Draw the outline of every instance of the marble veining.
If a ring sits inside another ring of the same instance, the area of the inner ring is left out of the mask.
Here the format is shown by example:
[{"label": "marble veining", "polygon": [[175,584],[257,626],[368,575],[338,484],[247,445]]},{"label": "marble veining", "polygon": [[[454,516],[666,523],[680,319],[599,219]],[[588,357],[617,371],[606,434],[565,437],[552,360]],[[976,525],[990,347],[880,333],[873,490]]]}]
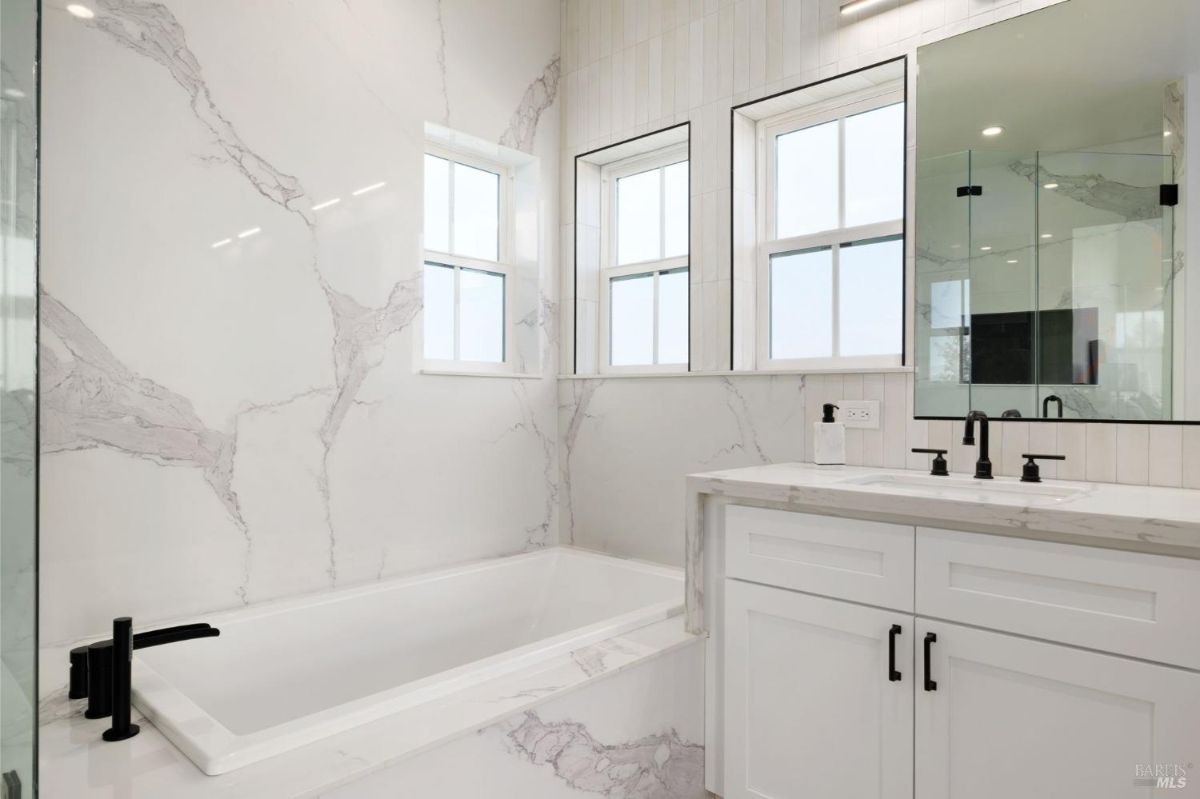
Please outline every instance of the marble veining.
[{"label": "marble veining", "polygon": [[574,721],[544,721],[536,711],[527,711],[522,719],[510,729],[507,736],[514,752],[536,765],[548,765],[572,789],[615,799],[688,799],[705,796],[703,773],[704,759],[703,745],[683,741],[673,729],[625,743],[605,744],[597,740],[582,723]]},{"label": "marble veining", "polygon": [[1018,160],[1010,164],[1011,171],[1038,186],[1053,182],[1059,184],[1056,193],[1092,208],[1116,214],[1128,221],[1149,220],[1162,217],[1162,207],[1159,203],[1158,188],[1133,186],[1112,179],[1100,174],[1068,175],[1055,173],[1033,160]]},{"label": "marble veining", "polygon": [[603,384],[603,380],[575,381],[569,385],[570,396],[565,404],[560,405],[560,413],[565,413],[567,417],[565,427],[560,423],[562,466],[560,477],[561,484],[562,512],[566,519],[566,529],[563,543],[575,544],[575,514],[572,499],[572,485],[571,464],[573,452],[582,427],[585,421],[593,417],[589,414],[588,409],[597,391]]},{"label": "marble veining", "polygon": [[500,137],[499,144],[525,152],[532,152],[535,136],[541,116],[554,104],[557,95],[561,69],[560,57],[556,56],[546,66],[539,77],[528,86],[504,133]]},{"label": "marble veining", "polygon": [[[53,335],[53,343],[42,341],[39,354],[41,394],[41,453],[52,454],[104,446],[157,464],[200,468],[207,483],[245,538],[246,553],[239,598],[245,603],[253,542],[232,483],[237,440],[231,433],[210,428],[201,421],[188,399],[134,372],[124,365],[81,319],[43,289],[40,296],[40,322],[45,331]],[[60,357],[58,346],[71,357]]]},{"label": "marble veining", "polygon": [[88,23],[109,36],[120,45],[163,66],[188,95],[191,107],[197,119],[212,135],[223,153],[227,163],[240,171],[262,196],[290,211],[299,212],[297,201],[305,195],[297,178],[278,169],[247,145],[216,104],[205,81],[200,63],[189,47],[183,27],[164,4],[143,0],[96,0],[97,15]]}]

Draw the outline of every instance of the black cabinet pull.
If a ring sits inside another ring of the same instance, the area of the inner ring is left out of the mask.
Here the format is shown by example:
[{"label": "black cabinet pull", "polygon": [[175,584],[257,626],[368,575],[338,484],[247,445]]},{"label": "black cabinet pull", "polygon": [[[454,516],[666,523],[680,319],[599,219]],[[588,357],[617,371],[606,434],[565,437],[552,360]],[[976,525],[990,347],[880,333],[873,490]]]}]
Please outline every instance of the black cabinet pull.
[{"label": "black cabinet pull", "polygon": [[937,691],[937,682],[931,679],[931,645],[937,641],[937,636],[934,632],[929,632],[925,635],[923,644],[924,664],[924,691]]},{"label": "black cabinet pull", "polygon": [[897,624],[893,624],[889,631],[889,681],[895,682],[902,680],[902,673],[896,669],[896,637],[901,634],[902,630],[901,626]]}]

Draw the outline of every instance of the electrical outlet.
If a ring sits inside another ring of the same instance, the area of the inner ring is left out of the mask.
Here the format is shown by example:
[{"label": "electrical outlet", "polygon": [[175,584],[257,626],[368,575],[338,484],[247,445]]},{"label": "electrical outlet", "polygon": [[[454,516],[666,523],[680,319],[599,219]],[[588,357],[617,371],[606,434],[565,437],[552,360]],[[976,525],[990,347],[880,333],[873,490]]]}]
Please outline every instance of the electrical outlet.
[{"label": "electrical outlet", "polygon": [[848,428],[879,429],[879,400],[840,400],[835,403],[839,406],[837,418]]}]

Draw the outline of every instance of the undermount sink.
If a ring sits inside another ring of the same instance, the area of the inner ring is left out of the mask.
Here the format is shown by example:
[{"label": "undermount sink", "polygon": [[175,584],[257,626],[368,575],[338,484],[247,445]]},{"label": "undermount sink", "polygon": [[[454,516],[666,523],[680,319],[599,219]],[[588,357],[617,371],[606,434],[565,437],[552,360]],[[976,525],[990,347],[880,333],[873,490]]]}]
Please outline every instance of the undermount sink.
[{"label": "undermount sink", "polygon": [[943,476],[878,474],[846,479],[843,483],[864,486],[875,486],[936,496],[1020,496],[1050,501],[1064,500],[1082,494],[1085,489],[1079,486],[1038,483],[1026,483],[1011,479],[980,480],[967,476]]}]

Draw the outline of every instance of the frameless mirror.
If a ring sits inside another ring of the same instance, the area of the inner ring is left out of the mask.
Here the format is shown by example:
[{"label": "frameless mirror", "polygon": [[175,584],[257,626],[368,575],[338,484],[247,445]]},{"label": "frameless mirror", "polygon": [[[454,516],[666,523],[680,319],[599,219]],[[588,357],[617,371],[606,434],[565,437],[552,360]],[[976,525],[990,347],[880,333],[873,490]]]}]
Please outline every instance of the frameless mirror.
[{"label": "frameless mirror", "polygon": [[1194,0],[1072,0],[920,48],[917,55],[916,300],[915,310],[916,413],[920,417],[961,417],[974,408],[995,417],[1162,421],[1200,420],[1200,277],[1188,283],[1186,230],[1198,204],[1188,205],[1189,118],[1200,108],[1200,4]]}]

